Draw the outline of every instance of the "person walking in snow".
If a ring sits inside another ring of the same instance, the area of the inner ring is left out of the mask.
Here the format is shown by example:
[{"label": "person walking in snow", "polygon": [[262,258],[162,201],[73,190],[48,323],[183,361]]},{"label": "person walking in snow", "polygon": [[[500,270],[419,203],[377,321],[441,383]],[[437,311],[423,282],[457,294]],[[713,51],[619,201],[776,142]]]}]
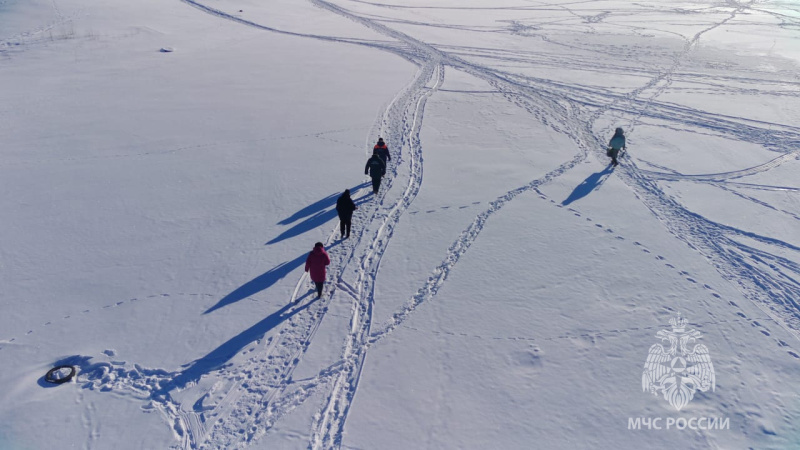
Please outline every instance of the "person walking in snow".
[{"label": "person walking in snow", "polygon": [[377,151],[379,156],[383,162],[386,167],[388,167],[388,162],[391,158],[388,147],[384,142],[383,138],[379,138],[377,144],[373,147],[373,152]]},{"label": "person walking in snow", "polygon": [[373,150],[373,155],[367,162],[365,166],[365,175],[369,174],[372,180],[373,194],[377,194],[381,183],[381,179],[385,174],[386,166],[380,157],[377,150]]},{"label": "person walking in snow", "polygon": [[340,230],[342,239],[349,238],[351,229],[351,223],[353,212],[358,208],[350,197],[350,190],[346,189],[342,195],[337,199],[336,208],[340,223]]},{"label": "person walking in snow", "polygon": [[621,128],[616,128],[615,133],[611,140],[609,142],[607,152],[607,156],[611,156],[613,166],[617,166],[618,164],[617,158],[619,154],[620,150],[626,150],[626,140],[624,134],[624,130]]},{"label": "person walking in snow", "polygon": [[315,285],[318,299],[322,296],[323,286],[326,279],[326,266],[330,265],[330,260],[329,256],[325,250],[322,242],[316,242],[314,248],[307,257],[305,267],[305,272],[309,272],[310,278]]}]

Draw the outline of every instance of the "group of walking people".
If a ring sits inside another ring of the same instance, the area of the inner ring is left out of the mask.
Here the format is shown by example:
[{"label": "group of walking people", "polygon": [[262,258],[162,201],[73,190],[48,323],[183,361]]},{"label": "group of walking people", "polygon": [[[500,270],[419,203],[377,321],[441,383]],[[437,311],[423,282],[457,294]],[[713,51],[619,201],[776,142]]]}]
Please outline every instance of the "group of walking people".
[{"label": "group of walking people", "polygon": [[387,165],[391,158],[388,147],[381,137],[373,149],[373,154],[366,164],[364,174],[369,175],[372,181],[373,194],[377,194],[380,187],[382,177],[385,176]]},{"label": "group of walking people", "polygon": [[[330,258],[326,251],[322,242],[317,242],[306,259],[305,270],[314,284],[318,299],[321,298],[326,278],[326,268],[330,263]],[[372,183],[373,194],[377,196],[382,179],[385,175],[388,162],[391,158],[388,147],[381,137],[373,149],[373,153],[365,165],[365,174],[370,176]],[[352,217],[354,212],[358,207],[350,196],[350,190],[346,189],[336,202],[336,209],[340,222],[340,231],[341,239],[346,239],[350,237]]]},{"label": "group of walking people", "polygon": [[[322,296],[323,289],[326,278],[326,268],[330,263],[330,258],[326,251],[322,242],[317,242],[306,260],[305,269],[315,286],[318,299]],[[381,137],[373,149],[373,154],[366,163],[364,174],[371,177],[373,193],[376,196],[379,191],[381,182],[386,173],[387,164],[391,157],[388,147]],[[346,189],[336,202],[336,208],[340,223],[340,231],[341,239],[346,239],[350,237],[352,217],[354,212],[358,208],[350,196],[350,190]],[[626,143],[623,128],[616,128],[615,133],[608,145],[607,156],[611,157],[613,166],[617,166],[620,151],[626,149]]]}]

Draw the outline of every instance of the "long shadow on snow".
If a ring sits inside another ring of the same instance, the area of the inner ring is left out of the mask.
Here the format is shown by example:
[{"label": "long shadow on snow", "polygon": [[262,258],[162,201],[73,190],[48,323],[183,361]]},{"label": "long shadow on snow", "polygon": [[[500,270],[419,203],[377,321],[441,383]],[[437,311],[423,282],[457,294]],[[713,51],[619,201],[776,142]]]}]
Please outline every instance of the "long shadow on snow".
[{"label": "long shadow on snow", "polygon": [[591,175],[575,188],[571,194],[561,204],[565,206],[586,196],[603,184],[608,177],[612,172],[612,166],[609,165],[607,168],[600,172],[595,173]]},{"label": "long shadow on snow", "polygon": [[[341,191],[330,195],[310,205],[309,205],[295,213],[291,216],[279,222],[278,225],[288,225],[300,219],[314,214],[326,209],[330,206],[334,205],[336,201],[342,192]],[[350,188],[351,193],[370,185],[370,181],[368,181]]]},{"label": "long shadow on snow", "polygon": [[[182,371],[172,380],[152,395],[154,396],[164,394],[176,388],[183,388],[189,383],[199,380],[202,375],[209,373],[220,368],[246,346],[263,337],[266,333],[302,310],[308,308],[311,301],[288,312],[295,304],[289,304],[260,321],[224,343],[205,356],[195,361],[188,367]],[[312,293],[308,292],[301,300]]]},{"label": "long shadow on snow", "polygon": [[265,245],[270,245],[297,236],[320,226],[336,217],[337,213],[335,209],[331,209],[319,212],[301,222],[289,229],[285,231],[275,238],[267,242]]},{"label": "long shadow on snow", "polygon": [[337,198],[342,193],[334,193],[302,209],[291,216],[277,223],[280,225],[288,225],[300,219],[314,214],[326,209],[335,203]]},{"label": "long shadow on snow", "polygon": [[[267,289],[283,278],[297,268],[305,263],[308,253],[304,253],[290,261],[282,263],[241,286],[226,296],[202,314],[208,314],[216,310],[251,296],[257,293]],[[335,242],[328,247],[329,250],[340,243]]]},{"label": "long shadow on snow", "polygon": [[[337,217],[337,211],[333,208],[318,212],[310,217],[295,225],[291,228],[285,231],[275,238],[264,244],[269,245],[297,236],[317,227]],[[364,197],[353,201],[358,205],[366,201]],[[367,183],[351,188],[351,192],[362,187],[367,185]],[[326,198],[334,198],[333,204],[335,200],[342,193],[338,193]],[[318,201],[315,205],[319,203]]]}]

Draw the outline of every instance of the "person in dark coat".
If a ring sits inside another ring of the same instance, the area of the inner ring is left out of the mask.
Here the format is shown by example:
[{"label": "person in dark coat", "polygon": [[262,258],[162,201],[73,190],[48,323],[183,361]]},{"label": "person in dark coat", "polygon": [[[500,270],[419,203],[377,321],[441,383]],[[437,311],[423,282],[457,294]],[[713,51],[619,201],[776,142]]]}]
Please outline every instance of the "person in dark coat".
[{"label": "person in dark coat", "polygon": [[388,167],[388,162],[391,158],[388,147],[382,138],[379,138],[377,144],[373,147],[373,152],[377,151],[378,155],[384,163],[384,165]]},{"label": "person in dark coat", "polygon": [[309,272],[310,278],[315,285],[318,299],[322,296],[323,286],[326,279],[326,268],[330,263],[330,258],[326,251],[325,251],[323,243],[317,242],[314,248],[307,257],[305,267],[305,272]]},{"label": "person in dark coat", "polygon": [[617,166],[618,162],[617,158],[619,154],[620,150],[626,149],[626,140],[624,134],[624,130],[621,128],[616,128],[615,133],[608,145],[607,156],[611,156],[613,166]]},{"label": "person in dark coat", "polygon": [[351,229],[351,223],[353,212],[358,208],[350,197],[350,190],[346,189],[342,195],[337,199],[336,208],[340,223],[340,230],[342,238],[343,239],[349,238]]},{"label": "person in dark coat", "polygon": [[367,162],[365,166],[365,175],[369,174],[372,180],[373,194],[377,194],[381,183],[381,177],[385,176],[386,166],[379,156],[377,150],[374,150],[371,158]]}]

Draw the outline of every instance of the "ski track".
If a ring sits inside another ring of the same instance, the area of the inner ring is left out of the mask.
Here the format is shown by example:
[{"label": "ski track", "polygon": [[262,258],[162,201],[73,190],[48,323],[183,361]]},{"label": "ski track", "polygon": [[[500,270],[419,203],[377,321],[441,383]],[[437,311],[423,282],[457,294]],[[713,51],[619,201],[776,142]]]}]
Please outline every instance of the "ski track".
[{"label": "ski track", "polygon": [[795,150],[777,157],[763,164],[740,170],[720,173],[708,174],[687,175],[674,172],[662,173],[664,172],[656,172],[640,169],[640,173],[653,180],[676,181],[715,182],[725,181],[754,175],[765,172],[777,167],[786,162],[797,159],[800,154],[800,150]]},{"label": "ski track", "polygon": [[[595,230],[601,231],[603,235],[621,242],[629,242],[642,252],[649,255],[654,255],[654,259],[662,263],[666,267],[675,272],[678,276],[694,286],[701,286],[708,295],[705,299],[697,297],[707,305],[711,302],[717,302],[726,301],[730,307],[728,311],[740,319],[721,319],[709,313],[714,320],[704,322],[700,321],[696,324],[701,327],[705,324],[718,324],[731,322],[746,321],[767,337],[771,336],[771,330],[767,327],[762,325],[760,321],[772,322],[777,326],[783,326],[780,322],[768,315],[758,318],[749,318],[735,301],[729,300],[724,300],[720,294],[711,285],[704,283],[696,276],[681,268],[676,264],[670,263],[666,257],[654,253],[639,241],[630,241],[625,237],[617,233],[611,228],[599,223],[573,207],[565,207],[551,199],[542,192],[537,190],[539,197],[554,206],[565,209],[575,217],[584,219],[587,225],[592,225]],[[796,354],[790,345],[784,341],[776,338],[775,343],[795,358]],[[594,336],[600,336],[609,334],[609,332],[596,331],[588,334]],[[635,331],[641,328],[635,327],[622,331]],[[615,333],[621,330],[615,330],[610,333]],[[707,312],[710,308],[705,308]]]},{"label": "ski track", "polygon": [[[218,370],[185,381],[187,371],[169,372],[157,369],[145,369],[134,364],[131,370],[125,362],[88,364],[86,360],[75,362],[82,368],[79,380],[86,388],[108,391],[149,401],[144,410],[158,410],[172,426],[181,448],[238,448],[263,435],[278,419],[298,406],[330,379],[342,380],[342,374],[352,375],[353,362],[324,370],[315,378],[296,383],[291,380],[291,375],[313,338],[337,286],[349,286],[340,279],[322,300],[293,306],[284,313],[287,318],[278,326],[272,337],[256,340]],[[439,64],[432,62],[422,66],[416,79],[390,103],[380,124],[381,130],[391,148],[403,150],[395,158],[388,177],[372,207],[362,206],[354,216],[354,237],[329,250],[332,261],[329,271],[334,279],[339,279],[346,265],[351,262],[360,262],[358,286],[346,288],[347,295],[358,297],[358,304],[354,306],[354,324],[358,317],[357,312],[367,310],[371,313],[372,292],[364,286],[372,282],[378,271],[381,257],[397,222],[416,196],[422,180],[421,153],[418,134],[421,127],[421,113],[425,100],[443,80],[443,72]],[[408,161],[410,177],[405,192],[393,205],[385,206],[385,196],[398,176],[398,166],[404,163]],[[368,313],[360,322],[362,332],[369,332],[370,317]],[[354,335],[360,329],[354,325],[351,350],[358,351],[359,339]],[[299,295],[306,280],[305,274],[298,282],[292,301]],[[354,253],[365,238],[371,240],[359,256]],[[365,236],[372,222],[381,223],[372,236]],[[343,422],[330,415],[325,423],[343,426]],[[425,84],[433,76],[436,80],[434,88],[427,88]],[[346,351],[349,360],[356,359]],[[403,158],[404,151],[410,154],[408,158]]]},{"label": "ski track", "polygon": [[[171,424],[179,443],[176,448],[242,448],[263,436],[282,418],[316,394],[325,399],[311,426],[309,448],[341,448],[347,417],[357,390],[369,348],[403,325],[408,317],[437,294],[462,256],[468,251],[494,214],[523,193],[533,194],[588,224],[609,238],[630,243],[644,253],[653,254],[643,243],[631,241],[573,208],[563,208],[539,189],[576,166],[603,146],[592,127],[606,112],[629,118],[629,131],[646,119],[655,119],[694,130],[762,145],[782,155],[756,167],[718,174],[686,175],[653,165],[663,172],[640,169],[634,160],[626,158],[615,172],[671,234],[705,257],[724,278],[738,286],[741,292],[764,312],[764,317],[750,318],[732,301],[728,301],[733,318],[713,317],[697,326],[745,321],[769,337],[772,331],[760,322],[771,322],[796,336],[800,326],[800,282],[800,264],[763,250],[764,246],[793,252],[799,249],[782,241],[719,224],[687,209],[659,189],[658,180],[681,180],[710,183],[729,191],[721,182],[767,171],[797,157],[797,151],[786,152],[800,141],[800,129],[716,114],[658,101],[677,76],[702,80],[702,75],[678,73],[684,58],[690,54],[705,33],[728,24],[755,3],[728,2],[729,16],[688,37],[682,50],[673,56],[673,65],[662,71],[639,71],[650,79],[627,94],[517,74],[470,62],[484,59],[525,64],[534,62],[534,54],[512,54],[504,50],[436,47],[388,27],[385,20],[365,17],[325,0],[309,0],[312,4],[367,27],[387,37],[390,41],[370,41],[295,33],[267,27],[190,0],[181,1],[206,13],[268,31],[369,47],[399,55],[420,67],[416,76],[384,109],[366,139],[382,134],[395,154],[378,196],[355,211],[352,237],[330,248],[332,280],[322,300],[308,301],[306,274],[301,277],[279,323],[269,334],[253,341],[220,366],[195,376],[190,369],[170,372],[117,361],[90,363],[88,356],[69,359],[82,369],[76,380],[85,387],[145,401],[144,411],[158,411]],[[443,259],[409,301],[386,322],[377,327],[372,320],[376,282],[382,258],[397,225],[420,191],[423,171],[420,135],[426,99],[442,85],[445,68],[460,71],[490,83],[492,88],[540,122],[573,139],[577,153],[541,178],[509,191],[488,204],[450,246]],[[339,361],[307,379],[295,380],[291,376],[312,342],[336,292],[352,302],[350,324]],[[449,335],[482,339],[540,340],[593,338],[651,328],[603,330],[546,337],[489,337],[441,332]],[[653,257],[708,294],[703,304],[725,301],[715,289],[657,254]],[[590,24],[602,21],[607,15],[583,15],[566,10]],[[794,358],[800,358],[787,342],[774,337],[776,344]],[[564,60],[560,62],[580,67],[582,62]],[[406,183],[400,195],[393,185]],[[541,65],[556,64],[559,60],[545,60]],[[760,248],[747,245],[748,241],[759,243]],[[761,206],[779,210],[762,201]],[[334,241],[335,228],[327,242]]]},{"label": "ski track", "polygon": [[[258,371],[261,375],[249,376],[248,386],[236,385],[213,412],[214,416],[211,421],[204,417],[205,428],[194,426],[194,420],[181,420],[188,425],[191,445],[230,448],[262,436],[280,417],[294,409],[333,378],[339,379],[353,368],[352,357],[346,350],[341,364],[323,371],[315,378],[298,384],[292,383],[291,374],[299,363],[302,355],[308,348],[327,308],[323,307],[313,315],[302,313],[292,317],[286,323],[296,322],[302,326],[283,327],[274,341],[265,350],[257,352],[260,358],[248,367],[235,367],[234,373]],[[353,333],[358,333],[359,325],[369,327],[373,299],[365,294],[364,284],[373,280],[379,267],[380,257],[388,244],[394,225],[412,200],[410,192],[418,191],[421,180],[421,152],[404,137],[409,129],[407,116],[412,113],[415,119],[428,91],[423,88],[434,72],[442,73],[436,66],[426,66],[421,69],[412,84],[391,102],[380,124],[381,130],[378,134],[385,136],[391,148],[402,150],[395,157],[389,171],[392,176],[384,181],[377,199],[360,207],[354,216],[355,235],[330,251],[332,262],[329,270],[332,278],[337,281],[333,289],[344,286],[344,293],[359,300],[353,307]],[[390,207],[385,206],[386,196],[399,174],[398,166],[404,164],[406,158],[409,163],[411,176],[405,193]],[[359,279],[355,286],[349,286],[342,278],[344,269],[353,262],[358,262]],[[367,236],[373,223],[382,223],[371,235]],[[348,350],[358,349],[357,337],[350,336],[355,341]],[[304,275],[295,291],[295,298],[305,279]],[[333,294],[331,289],[325,297],[329,302]],[[419,125],[412,123],[409,130],[419,129]],[[369,242],[363,250],[359,250],[363,241]],[[411,157],[403,158],[407,148]],[[261,411],[253,411],[255,405],[261,407]],[[268,385],[263,386],[263,379],[268,379]]]},{"label": "ski track", "polygon": [[344,129],[328,130],[317,132],[298,135],[269,137],[258,139],[236,140],[215,142],[184,146],[145,152],[131,153],[114,153],[116,149],[107,149],[109,154],[98,156],[76,157],[51,158],[40,160],[27,159],[23,161],[17,161],[3,164],[4,167],[10,167],[22,165],[62,164],[66,162],[82,162],[111,159],[134,158],[140,157],[165,155],[177,153],[189,150],[208,149],[223,147],[238,144],[247,144],[279,140],[286,140],[304,138],[314,138],[349,146],[362,148],[351,143],[345,143],[335,139],[326,136],[330,134],[334,134],[353,130],[353,128],[346,128]]},{"label": "ski track", "polygon": [[347,363],[334,379],[332,389],[322,413],[315,421],[310,446],[314,448],[331,448],[340,446],[345,420],[352,400],[355,394],[368,350],[365,344],[371,328],[374,303],[375,283],[382,257],[400,219],[418,194],[422,183],[422,148],[419,137],[425,101],[443,83],[444,75],[442,67],[434,62],[434,67],[424,66],[425,80],[433,79],[435,84],[431,88],[420,90],[413,109],[413,115],[410,119],[410,127],[404,130],[404,145],[410,155],[409,181],[400,199],[394,204],[377,231],[374,243],[362,258],[354,292],[357,296],[352,308],[351,327],[342,358]]},{"label": "ski track", "polygon": [[[630,161],[618,175],[631,188],[671,234],[705,257],[723,277],[738,285],[744,295],[792,335],[800,339],[800,307],[796,299],[800,298],[800,266],[791,260],[756,249],[741,242],[736,238],[749,238],[765,245],[796,251],[800,249],[784,242],[717,223],[687,209],[662,191],[656,182],[645,171],[639,170],[634,161]],[[771,133],[764,129],[753,129],[755,125],[743,126],[741,130],[736,130],[732,126],[726,129],[733,138],[765,144],[772,139],[771,148],[784,151],[795,146],[800,137],[796,129],[786,129]],[[797,156],[797,151],[792,151],[761,165],[748,169],[721,174],[693,178],[705,181],[718,181],[756,174],[773,168]],[[728,22],[755,2],[742,3],[729,1],[735,8],[730,17],[694,36],[693,40],[684,48],[686,52],[697,42],[702,34]],[[633,129],[645,112],[640,112],[631,121],[629,129]],[[678,121],[682,116],[672,117],[672,121]],[[790,356],[796,357],[796,353],[789,351]],[[659,89],[656,96],[665,90]],[[715,127],[713,121],[708,127]],[[675,176],[668,173],[662,176]]]},{"label": "ski track", "polygon": [[[55,19],[51,22],[38,28],[21,32],[4,38],[0,38],[0,54],[9,49],[23,48],[27,45],[36,44],[61,39],[75,38],[73,30],[58,30],[58,27],[72,22],[77,18],[85,16],[84,12],[80,11],[71,16],[64,16],[53,2],[53,7]],[[56,35],[52,34],[55,29]],[[45,36],[46,32],[50,34]]]},{"label": "ski track", "polygon": [[736,190],[726,186],[720,183],[712,183],[711,185],[716,187],[724,191],[748,201],[752,203],[757,204],[765,208],[782,213],[796,220],[800,220],[800,215],[796,214],[796,213],[775,207],[766,202],[760,200],[754,197],[749,196],[739,192]]},{"label": "ski track", "polygon": [[[90,308],[84,309],[79,312],[75,312],[64,315],[57,318],[53,318],[37,326],[29,326],[24,336],[34,334],[36,330],[45,327],[49,327],[55,323],[84,317],[88,314],[97,312],[135,303],[139,303],[146,300],[157,299],[166,299],[178,297],[214,297],[214,294],[202,293],[163,293],[159,294],[154,294],[142,297],[135,297],[123,300],[119,300],[94,309]],[[19,336],[2,339],[0,339],[0,351],[5,347],[1,344],[9,344],[17,341],[22,338]]]}]

